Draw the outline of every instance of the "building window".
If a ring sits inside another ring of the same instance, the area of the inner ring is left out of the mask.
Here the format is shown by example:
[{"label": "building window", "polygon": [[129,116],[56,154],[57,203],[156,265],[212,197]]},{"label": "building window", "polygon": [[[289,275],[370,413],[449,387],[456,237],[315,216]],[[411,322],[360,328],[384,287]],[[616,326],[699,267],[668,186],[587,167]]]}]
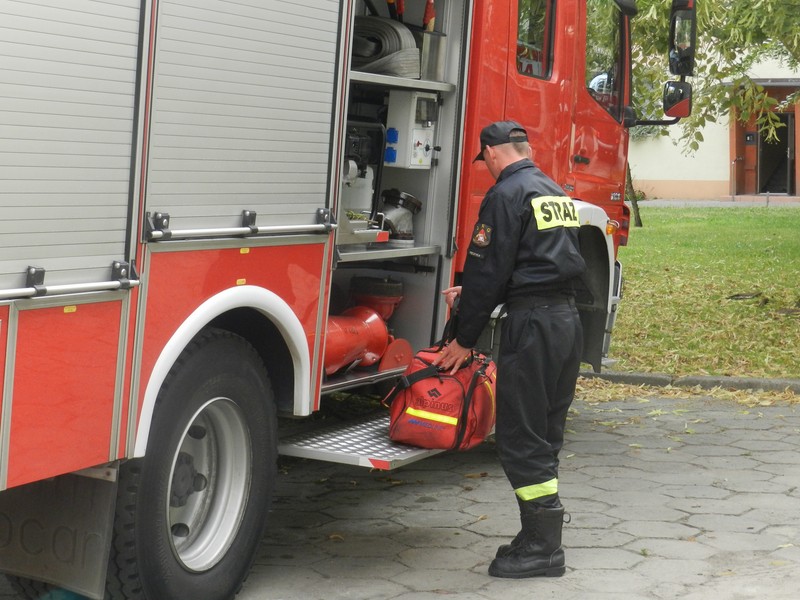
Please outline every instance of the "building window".
[{"label": "building window", "polygon": [[518,72],[524,75],[539,78],[547,78],[551,75],[552,63],[554,0],[519,0],[518,11],[517,57],[516,59]]},{"label": "building window", "polygon": [[622,35],[623,19],[617,5],[609,0],[587,0],[586,64],[586,87],[590,95],[610,114],[619,121],[622,116],[622,105],[624,78],[622,77],[623,69]]}]

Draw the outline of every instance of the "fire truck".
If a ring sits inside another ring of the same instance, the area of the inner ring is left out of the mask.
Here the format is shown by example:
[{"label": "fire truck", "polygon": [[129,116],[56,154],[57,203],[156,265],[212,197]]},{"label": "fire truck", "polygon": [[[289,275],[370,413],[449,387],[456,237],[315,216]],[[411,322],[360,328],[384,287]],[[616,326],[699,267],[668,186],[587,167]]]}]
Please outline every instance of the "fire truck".
[{"label": "fire truck", "polygon": [[[630,19],[636,14],[635,0],[314,0],[0,0],[0,133],[0,567],[23,597],[38,598],[51,589],[70,589],[89,598],[225,600],[234,596],[247,574],[266,523],[278,454],[391,470],[437,452],[390,443],[385,412],[337,425],[314,417],[332,394],[389,385],[401,375],[414,352],[438,339],[448,315],[440,291],[458,281],[481,199],[493,182],[482,162],[474,163],[481,128],[495,120],[515,119],[528,129],[535,162],[577,201],[582,251],[590,270],[577,290],[589,365],[600,370],[620,297],[621,271],[616,249],[627,241],[629,216],[624,197],[628,128],[640,123],[631,105]],[[695,22],[693,0],[672,0],[669,70],[681,79],[664,84],[664,109],[670,121],[689,114]]]}]

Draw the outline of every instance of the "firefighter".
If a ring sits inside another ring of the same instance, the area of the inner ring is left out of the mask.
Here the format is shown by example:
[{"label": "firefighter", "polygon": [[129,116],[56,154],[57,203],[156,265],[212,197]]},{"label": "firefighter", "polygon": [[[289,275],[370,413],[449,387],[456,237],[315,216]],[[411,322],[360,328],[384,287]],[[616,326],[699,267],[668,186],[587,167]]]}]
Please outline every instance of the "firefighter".
[{"label": "firefighter", "polygon": [[574,202],[532,162],[526,129],[514,121],[501,121],[485,127],[480,134],[481,149],[475,160],[484,161],[495,182],[482,201],[464,267],[462,285],[444,290],[449,305],[460,295],[456,338],[444,348],[437,361],[440,369],[453,372],[473,347],[496,305],[505,302],[508,312],[502,328],[497,375],[497,418],[495,434],[499,459],[516,494],[521,516],[521,530],[511,543],[500,547],[489,568],[490,576],[516,578],[539,576],[561,576],[566,570],[561,538],[564,510],[558,495],[558,454],[562,447],[567,413],[574,396],[582,351],[583,333],[574,299],[575,281],[587,268],[579,250],[579,222]]}]

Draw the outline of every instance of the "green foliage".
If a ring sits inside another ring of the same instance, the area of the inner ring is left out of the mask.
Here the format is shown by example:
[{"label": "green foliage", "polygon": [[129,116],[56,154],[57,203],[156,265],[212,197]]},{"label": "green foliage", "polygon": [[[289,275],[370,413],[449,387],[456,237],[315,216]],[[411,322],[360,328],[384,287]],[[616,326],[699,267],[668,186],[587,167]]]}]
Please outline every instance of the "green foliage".
[{"label": "green foliage", "polygon": [[[782,0],[700,0],[697,4],[698,25],[697,64],[694,76],[690,80],[694,87],[692,116],[681,123],[683,148],[690,152],[697,149],[702,139],[695,136],[704,126],[730,114],[733,108],[739,121],[746,122],[755,117],[758,128],[767,135],[767,139],[777,139],[776,129],[782,125],[773,110],[781,107],[778,100],[768,97],[763,87],[755,83],[749,76],[756,64],[766,59],[780,60],[790,67],[796,68],[800,62],[800,2]],[[633,19],[632,32],[634,67],[634,102],[639,114],[647,118],[659,118],[661,111],[661,85],[669,77],[667,68],[668,22],[671,3],[667,0],[638,0],[639,14]],[[799,99],[795,93],[780,104],[789,105]]]},{"label": "green foliage", "polygon": [[650,208],[645,201],[639,206],[648,227],[633,229],[628,246],[619,249],[625,277],[624,293],[613,336],[610,355],[621,362],[614,369],[684,375],[705,374],[763,377],[800,377],[797,349],[800,345],[800,247],[797,236],[800,225],[800,209],[788,207],[731,208]]}]

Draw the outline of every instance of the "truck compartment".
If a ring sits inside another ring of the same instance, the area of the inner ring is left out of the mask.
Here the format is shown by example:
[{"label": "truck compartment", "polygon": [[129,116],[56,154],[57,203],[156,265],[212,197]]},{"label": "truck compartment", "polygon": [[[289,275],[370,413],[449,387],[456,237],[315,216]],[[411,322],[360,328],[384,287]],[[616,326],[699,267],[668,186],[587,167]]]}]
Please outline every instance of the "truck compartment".
[{"label": "truck compartment", "polygon": [[[386,391],[410,361],[415,351],[429,346],[440,338],[446,317],[439,292],[450,283],[452,216],[456,205],[458,164],[461,124],[458,118],[464,90],[463,53],[467,18],[464,1],[436,2],[436,21],[425,20],[424,3],[408,3],[404,23],[372,15],[367,4],[359,1],[354,3],[353,52],[349,59],[345,124],[336,197],[335,216],[338,224],[326,347],[341,343],[340,325],[367,306],[381,314],[389,341],[386,353],[373,361],[362,358],[372,350],[354,348],[352,363],[334,363],[323,376],[323,407],[329,394],[357,388]],[[284,454],[389,469],[429,456],[433,451],[396,444],[388,440],[388,413],[379,409],[371,415],[283,438],[278,449]],[[385,313],[357,290],[369,281],[377,288],[388,287],[393,306]],[[362,46],[383,38],[396,36],[400,41],[389,60],[383,56],[371,57]],[[365,346],[370,327],[351,321],[353,346]]]}]

